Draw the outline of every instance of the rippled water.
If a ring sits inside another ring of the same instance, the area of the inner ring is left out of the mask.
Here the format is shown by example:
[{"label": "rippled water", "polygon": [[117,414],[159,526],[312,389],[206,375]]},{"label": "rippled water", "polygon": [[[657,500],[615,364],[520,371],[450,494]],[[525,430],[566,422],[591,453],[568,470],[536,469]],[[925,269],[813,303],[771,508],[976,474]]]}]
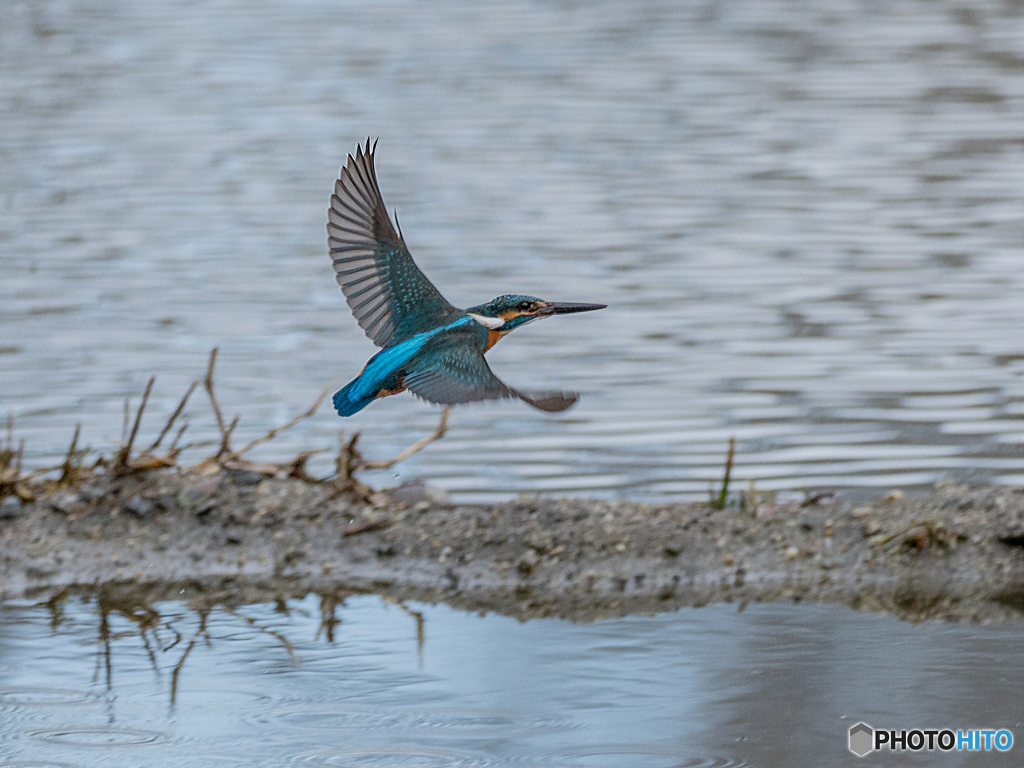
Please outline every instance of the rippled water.
[{"label": "rippled water", "polygon": [[[165,418],[213,345],[221,346],[220,396],[243,437],[254,436],[305,408],[324,384],[343,385],[375,350],[348,314],[325,255],[325,207],[337,169],[358,139],[380,135],[379,177],[419,262],[452,302],[464,306],[510,291],[612,305],[602,313],[548,321],[518,332],[490,353],[497,373],[518,386],[576,388],[585,394],[576,410],[553,418],[510,403],[459,409],[449,438],[400,468],[403,474],[427,477],[471,501],[523,490],[659,496],[703,495],[720,468],[728,436],[738,438],[737,477],[767,488],[914,486],[945,478],[1024,483],[1024,257],[1024,11],[1017,2],[970,2],[670,2],[324,3],[245,0],[153,4],[111,0],[36,0],[0,3],[0,407],[10,410],[36,464],[63,451],[78,419],[90,446],[109,452],[120,431],[122,399],[158,374],[150,429]],[[437,412],[407,396],[382,402],[345,422],[325,410],[262,456],[333,445],[340,427],[364,429],[366,452],[385,457],[432,428]],[[210,423],[197,400],[192,432],[209,434]]]},{"label": "rippled water", "polygon": [[[514,766],[658,768],[759,765],[809,766],[863,764],[846,751],[847,729],[861,719],[877,727],[1009,728],[1020,739],[1021,629],[907,623],[830,606],[752,605],[741,613],[725,604],[650,617],[576,625],[554,619],[518,623],[507,617],[466,614],[443,606],[393,605],[371,596],[351,597],[339,603],[311,596],[301,600],[198,612],[174,601],[150,606],[72,599],[52,607],[14,603],[0,608],[0,765],[169,766]],[[985,753],[985,765],[1009,765],[1019,746],[1006,755]],[[905,760],[889,753],[885,764],[918,764],[922,756]],[[963,764],[963,754],[943,755],[944,764]]]}]

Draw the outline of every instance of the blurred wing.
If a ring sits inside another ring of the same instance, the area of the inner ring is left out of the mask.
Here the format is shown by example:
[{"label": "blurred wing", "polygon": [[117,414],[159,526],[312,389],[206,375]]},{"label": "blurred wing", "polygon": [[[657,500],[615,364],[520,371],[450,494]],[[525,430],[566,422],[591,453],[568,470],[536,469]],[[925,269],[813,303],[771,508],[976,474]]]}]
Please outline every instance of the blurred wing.
[{"label": "blurred wing", "polygon": [[379,190],[374,167],[374,149],[367,138],[366,148],[358,147],[354,156],[350,154],[335,185],[328,214],[328,241],[337,279],[355,317],[370,339],[379,346],[385,347],[433,327],[458,311],[446,301],[415,264],[402,238],[390,221]]},{"label": "blurred wing", "polygon": [[422,399],[438,404],[451,405],[491,399],[520,399],[541,410],[551,412],[562,411],[572,406],[577,401],[577,395],[557,392],[533,393],[522,392],[506,385],[493,374],[479,349],[467,346],[459,346],[447,349],[440,353],[424,358],[425,369],[415,371],[406,375],[404,386]]}]

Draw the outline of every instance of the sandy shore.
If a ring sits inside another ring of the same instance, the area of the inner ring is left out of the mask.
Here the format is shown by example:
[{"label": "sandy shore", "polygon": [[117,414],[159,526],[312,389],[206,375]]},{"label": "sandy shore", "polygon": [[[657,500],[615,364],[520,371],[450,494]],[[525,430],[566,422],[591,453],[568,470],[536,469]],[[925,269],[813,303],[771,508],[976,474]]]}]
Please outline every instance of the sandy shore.
[{"label": "sandy shore", "polygon": [[199,476],[166,471],[118,477],[106,473],[24,504],[10,495],[0,505],[0,598],[47,599],[59,592],[109,589],[156,598],[205,595],[218,600],[265,600],[315,591],[324,595],[373,590],[397,600],[441,601],[466,609],[495,611],[523,618],[554,616],[582,620],[710,603],[790,600],[843,603],[859,610],[888,611],[905,618],[995,621],[1024,618],[1024,488],[943,486],[921,496],[895,492],[866,505],[831,500],[715,511],[700,503],[675,504],[527,497],[492,506],[454,506],[435,490],[417,485],[377,494],[357,503],[320,485],[238,471]]}]

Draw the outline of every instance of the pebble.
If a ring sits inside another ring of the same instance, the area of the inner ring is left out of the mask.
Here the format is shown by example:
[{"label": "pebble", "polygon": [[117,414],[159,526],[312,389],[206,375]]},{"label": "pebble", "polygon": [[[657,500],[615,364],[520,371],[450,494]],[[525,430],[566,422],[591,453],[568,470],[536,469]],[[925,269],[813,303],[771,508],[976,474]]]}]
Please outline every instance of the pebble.
[{"label": "pebble", "polygon": [[516,567],[519,572],[525,575],[531,574],[539,561],[539,557],[534,550],[529,549],[516,561]]},{"label": "pebble", "polygon": [[80,499],[77,494],[67,491],[61,491],[53,496],[49,501],[50,506],[55,510],[69,515],[79,503]]},{"label": "pebble", "polygon": [[133,516],[140,519],[148,517],[153,513],[155,508],[153,503],[145,499],[139,495],[133,495],[123,506],[124,510]]},{"label": "pebble", "polygon": [[0,505],[0,519],[13,519],[19,516],[23,506],[21,500],[16,496],[9,496],[4,498]]},{"label": "pebble", "polygon": [[406,482],[388,493],[391,497],[414,508],[420,508],[420,504],[425,504],[427,508],[431,506],[452,507],[453,503],[449,495],[444,489],[424,483],[420,478]]},{"label": "pebble", "polygon": [[267,477],[262,473],[247,469],[225,469],[226,474],[233,484],[243,487],[247,487],[256,486]]},{"label": "pebble", "polygon": [[795,546],[789,546],[785,551],[784,555],[786,559],[795,559],[799,556],[800,552],[799,548]]}]

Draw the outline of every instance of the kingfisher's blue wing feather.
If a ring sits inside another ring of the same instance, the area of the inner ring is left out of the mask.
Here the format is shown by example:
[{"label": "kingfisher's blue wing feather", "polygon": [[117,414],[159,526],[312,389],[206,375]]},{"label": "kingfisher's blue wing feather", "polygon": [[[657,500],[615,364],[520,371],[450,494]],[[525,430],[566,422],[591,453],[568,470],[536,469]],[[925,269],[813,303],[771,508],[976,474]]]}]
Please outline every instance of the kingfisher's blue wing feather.
[{"label": "kingfisher's blue wing feather", "polygon": [[455,343],[445,335],[442,342],[427,349],[417,359],[415,369],[406,374],[404,386],[419,397],[433,403],[451,405],[491,399],[518,398],[541,410],[552,412],[566,410],[578,400],[576,394],[559,392],[529,393],[520,391],[505,384],[494,375],[484,357],[481,348],[475,345]]},{"label": "kingfisher's blue wing feather", "polygon": [[415,264],[400,234],[390,221],[378,187],[374,166],[374,150],[367,139],[366,148],[358,147],[354,156],[350,154],[337,180],[328,215],[328,240],[337,280],[359,324],[375,344],[385,347],[434,327],[459,313],[435,288]]}]

